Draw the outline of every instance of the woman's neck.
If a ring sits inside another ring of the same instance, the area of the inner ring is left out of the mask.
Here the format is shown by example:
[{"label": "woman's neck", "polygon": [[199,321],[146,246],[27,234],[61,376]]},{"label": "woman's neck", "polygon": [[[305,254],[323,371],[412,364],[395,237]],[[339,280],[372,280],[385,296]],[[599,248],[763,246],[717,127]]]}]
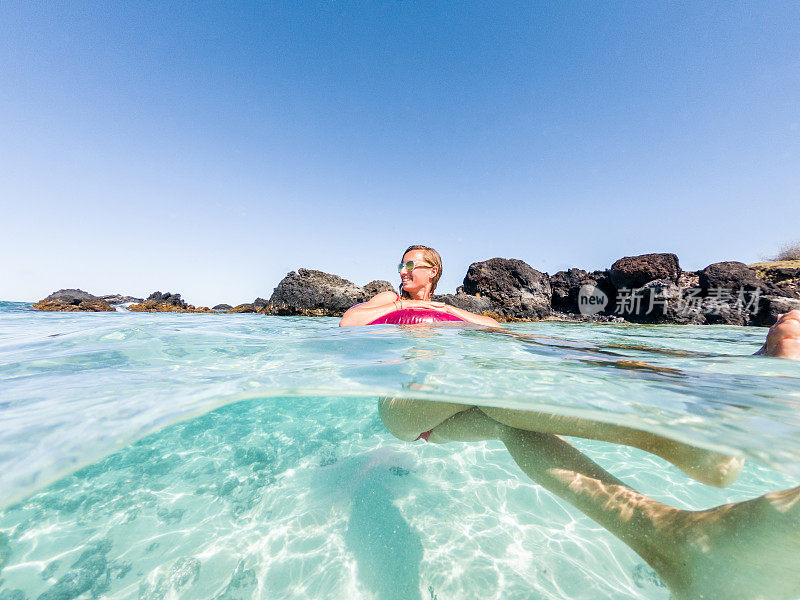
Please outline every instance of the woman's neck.
[{"label": "woman's neck", "polygon": [[413,294],[406,292],[402,295],[407,295],[408,298],[414,300],[431,301],[431,292],[429,288],[424,288]]}]

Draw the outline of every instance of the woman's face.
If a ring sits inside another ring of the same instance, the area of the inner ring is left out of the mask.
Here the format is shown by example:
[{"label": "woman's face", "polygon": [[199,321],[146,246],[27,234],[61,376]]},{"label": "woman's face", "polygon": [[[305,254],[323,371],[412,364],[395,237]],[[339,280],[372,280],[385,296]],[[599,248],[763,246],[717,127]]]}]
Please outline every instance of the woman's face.
[{"label": "woman's face", "polygon": [[412,296],[420,291],[430,287],[431,283],[437,272],[436,267],[432,266],[429,262],[424,259],[424,250],[411,250],[404,255],[402,259],[402,264],[404,265],[410,261],[414,262],[415,267],[411,272],[404,266],[400,270],[400,275],[403,289]]}]

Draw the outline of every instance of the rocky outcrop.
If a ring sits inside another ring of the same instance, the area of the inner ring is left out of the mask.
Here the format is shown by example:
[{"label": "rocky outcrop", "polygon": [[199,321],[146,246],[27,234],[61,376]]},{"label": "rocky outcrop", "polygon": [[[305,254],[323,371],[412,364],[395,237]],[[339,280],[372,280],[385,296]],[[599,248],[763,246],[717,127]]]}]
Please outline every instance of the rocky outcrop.
[{"label": "rocky outcrop", "polygon": [[432,300],[436,302],[442,302],[473,313],[486,315],[503,318],[496,312],[493,304],[489,299],[484,297],[471,295],[462,292],[454,294],[433,295]]},{"label": "rocky outcrop", "polygon": [[269,303],[266,299],[259,297],[252,302],[240,304],[234,307],[229,306],[225,312],[234,313],[253,313],[270,314]]},{"label": "rocky outcrop", "polygon": [[577,323],[624,323],[628,322],[624,318],[613,315],[600,313],[596,314],[584,314],[569,312],[567,313],[553,310],[550,315],[541,320],[548,321],[568,322]]},{"label": "rocky outcrop", "polygon": [[552,307],[554,311],[567,314],[580,314],[579,295],[582,286],[588,285],[598,287],[606,296],[609,303],[602,314],[609,315],[613,309],[616,296],[616,290],[609,278],[608,271],[595,271],[590,273],[581,269],[573,268],[566,271],[559,271],[550,277],[552,293]]},{"label": "rocky outcrop", "polygon": [[578,312],[578,292],[580,288],[589,278],[589,273],[581,269],[575,268],[571,268],[565,271],[560,271],[550,276],[551,294],[551,305],[554,310],[567,313]]},{"label": "rocky outcrop", "polygon": [[254,305],[253,303],[243,303],[229,309],[227,312],[234,313],[255,313],[259,311]]},{"label": "rocky outcrop", "polygon": [[552,293],[549,276],[534,269],[523,261],[516,259],[493,258],[489,260],[471,264],[461,287],[462,293],[487,299],[492,303],[492,311],[509,320],[523,320],[538,319],[550,314]]},{"label": "rocky outcrop", "polygon": [[79,289],[61,289],[34,304],[32,309],[43,311],[67,311],[72,312],[76,311],[95,312],[110,312],[115,310],[109,303],[99,297],[93,295]]},{"label": "rocky outcrop", "polygon": [[800,299],[768,295],[761,298],[761,309],[752,319],[750,324],[758,326],[771,326],[776,322],[780,314],[784,314],[792,310],[800,310]]},{"label": "rocky outcrop", "polygon": [[696,287],[687,289],[686,293],[695,293],[696,302],[700,307],[706,324],[748,325],[768,320],[767,316],[759,314],[767,307],[763,302],[763,296],[773,293],[772,286],[759,277],[758,273],[743,263],[735,261],[713,263],[697,273],[698,279]]},{"label": "rocky outcrop", "polygon": [[769,286],[758,276],[757,272],[740,262],[732,261],[712,263],[698,273],[700,287],[706,292],[713,289],[736,290],[742,289],[751,290],[760,289],[764,292],[769,290]]},{"label": "rocky outcrop", "polygon": [[651,281],[662,279],[670,281],[677,284],[681,273],[678,258],[674,253],[652,253],[643,255],[624,257],[616,261],[610,269],[609,274],[611,281],[617,289],[628,288],[638,288]]},{"label": "rocky outcrop", "polygon": [[[581,313],[582,286],[597,286],[606,305],[596,315],[589,311],[589,316],[613,315],[634,323],[715,324],[746,325],[754,324],[771,325],[780,311],[775,306],[786,308],[786,296],[792,297],[798,265],[781,265],[779,270],[755,269],[738,262],[715,263],[698,272],[683,272],[675,254],[647,254],[633,257],[625,257],[615,262],[609,271],[588,273],[580,269],[562,270],[550,278],[552,290],[552,306],[555,312],[575,316]],[[766,272],[772,276],[772,282],[765,279]],[[763,300],[767,296],[774,296],[771,300]]]},{"label": "rocky outcrop", "polygon": [[268,309],[271,314],[282,315],[325,316],[341,316],[350,307],[367,299],[364,288],[338,276],[311,269],[301,269],[288,273],[275,289],[269,301]]},{"label": "rocky outcrop", "polygon": [[140,303],[144,301],[144,299],[135,297],[117,294],[109,295],[100,296],[99,298],[105,301],[112,306],[116,306],[124,304],[133,303]]},{"label": "rocky outcrop", "polygon": [[370,299],[379,293],[386,291],[395,291],[395,287],[389,282],[384,280],[376,280],[370,282],[363,287],[366,299]]},{"label": "rocky outcrop", "polygon": [[[573,268],[548,276],[520,260],[496,258],[472,264],[456,294],[433,295],[433,299],[478,314],[489,315],[501,321],[552,319],[586,322],[609,322],[754,325],[767,326],[774,324],[779,314],[800,308],[800,261],[776,261],[751,265],[733,261],[714,263],[697,272],[682,271],[675,254],[646,254],[618,259],[609,270],[588,271]],[[183,301],[180,294],[155,292],[145,300],[120,294],[96,296],[79,289],[61,289],[33,305],[34,309],[48,311],[114,311],[113,306],[135,302],[128,309],[135,312],[248,313],[339,317],[353,305],[366,301],[379,293],[396,289],[389,281],[375,280],[362,287],[335,275],[309,269],[289,273],[278,285],[269,300],[262,298],[233,307],[220,303],[212,309],[192,306]]]},{"label": "rocky outcrop", "polygon": [[180,294],[164,293],[158,291],[151,294],[147,299],[140,303],[129,306],[128,310],[135,312],[170,312],[193,313],[211,313],[215,311],[206,307],[196,307],[183,301]]},{"label": "rocky outcrop", "polygon": [[757,276],[771,286],[773,292],[783,297],[800,299],[800,260],[792,260],[790,261],[775,261],[764,263],[757,263],[749,266]]}]

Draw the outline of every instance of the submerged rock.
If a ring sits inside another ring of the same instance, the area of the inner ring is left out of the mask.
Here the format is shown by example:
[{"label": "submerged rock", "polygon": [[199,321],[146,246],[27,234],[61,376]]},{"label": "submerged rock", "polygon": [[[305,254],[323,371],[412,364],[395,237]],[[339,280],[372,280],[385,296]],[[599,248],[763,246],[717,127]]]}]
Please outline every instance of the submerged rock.
[{"label": "submerged rock", "polygon": [[128,310],[135,312],[178,312],[201,313],[210,313],[215,312],[207,307],[197,307],[188,304],[181,299],[181,295],[176,293],[163,293],[156,291],[150,295],[147,299],[140,303],[129,306]]},{"label": "submerged rock", "polygon": [[61,289],[34,304],[32,309],[43,311],[63,311],[110,312],[115,310],[109,303],[99,297],[93,295],[79,289]]}]

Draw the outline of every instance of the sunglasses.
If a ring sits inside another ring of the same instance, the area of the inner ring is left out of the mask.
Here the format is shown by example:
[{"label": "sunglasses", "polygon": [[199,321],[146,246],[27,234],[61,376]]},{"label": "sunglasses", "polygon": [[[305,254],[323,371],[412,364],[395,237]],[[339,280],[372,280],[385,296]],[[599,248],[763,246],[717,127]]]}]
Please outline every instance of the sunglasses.
[{"label": "sunglasses", "polygon": [[416,268],[433,268],[432,265],[421,264],[417,264],[413,261],[408,261],[404,263],[402,261],[398,266],[398,273],[402,271],[404,268],[410,273]]}]

